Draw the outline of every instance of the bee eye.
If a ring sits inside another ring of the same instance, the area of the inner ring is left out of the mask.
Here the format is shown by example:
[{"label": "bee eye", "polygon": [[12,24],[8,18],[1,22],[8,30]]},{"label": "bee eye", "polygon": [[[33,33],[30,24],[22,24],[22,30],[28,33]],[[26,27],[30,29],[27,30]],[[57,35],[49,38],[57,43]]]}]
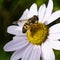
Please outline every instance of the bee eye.
[{"label": "bee eye", "polygon": [[38,16],[34,15],[34,17],[33,15],[34,19],[38,21],[38,19],[39,21]]},{"label": "bee eye", "polygon": [[38,17],[36,17],[36,20],[38,20]]}]

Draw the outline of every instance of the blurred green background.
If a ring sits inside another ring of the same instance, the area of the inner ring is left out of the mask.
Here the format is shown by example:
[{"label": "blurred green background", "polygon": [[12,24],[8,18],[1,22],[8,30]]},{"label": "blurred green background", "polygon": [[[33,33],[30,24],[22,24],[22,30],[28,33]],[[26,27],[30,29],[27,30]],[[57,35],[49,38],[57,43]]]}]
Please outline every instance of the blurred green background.
[{"label": "blurred green background", "polygon": [[[13,53],[8,52],[10,53],[4,52],[3,47],[6,43],[12,39],[12,35],[8,34],[7,32],[7,28],[8,26],[13,24],[13,22],[18,20],[22,14],[25,9],[30,7],[32,4],[33,3],[37,3],[38,7],[42,4],[45,3],[47,6],[48,0],[0,0],[0,60],[10,60],[11,54]],[[60,0],[53,0],[54,4],[54,8],[53,11],[60,10]],[[54,50],[56,58],[56,60],[60,60],[60,51],[58,51]],[[60,22],[60,19],[59,19],[55,21],[51,24],[49,25],[52,25]]]}]

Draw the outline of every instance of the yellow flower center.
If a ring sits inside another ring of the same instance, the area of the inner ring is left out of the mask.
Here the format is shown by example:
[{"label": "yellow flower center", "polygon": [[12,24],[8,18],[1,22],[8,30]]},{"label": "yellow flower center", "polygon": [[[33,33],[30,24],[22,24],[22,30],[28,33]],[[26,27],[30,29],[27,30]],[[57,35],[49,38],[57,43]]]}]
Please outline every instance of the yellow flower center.
[{"label": "yellow flower center", "polygon": [[48,33],[48,29],[46,25],[42,23],[37,23],[39,24],[33,24],[29,30],[27,32],[27,36],[30,43],[38,45],[41,45],[43,41],[44,42],[46,40]]}]

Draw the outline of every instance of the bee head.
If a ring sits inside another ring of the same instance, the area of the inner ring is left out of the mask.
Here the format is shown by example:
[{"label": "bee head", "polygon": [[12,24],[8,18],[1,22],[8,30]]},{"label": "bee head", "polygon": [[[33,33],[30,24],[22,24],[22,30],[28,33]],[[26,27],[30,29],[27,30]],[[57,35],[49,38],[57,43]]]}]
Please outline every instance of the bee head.
[{"label": "bee head", "polygon": [[32,18],[28,19],[29,23],[35,24],[33,23],[38,23],[38,18],[35,14]]}]

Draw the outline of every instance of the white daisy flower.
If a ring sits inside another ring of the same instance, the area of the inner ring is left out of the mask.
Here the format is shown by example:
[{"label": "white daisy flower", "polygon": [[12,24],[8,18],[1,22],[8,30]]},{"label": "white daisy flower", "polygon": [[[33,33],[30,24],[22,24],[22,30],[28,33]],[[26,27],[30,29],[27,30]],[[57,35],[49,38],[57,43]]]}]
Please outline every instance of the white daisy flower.
[{"label": "white daisy flower", "polygon": [[[14,26],[9,26],[7,30],[7,32],[11,34],[15,35],[17,36],[13,37],[13,39],[4,46],[4,50],[8,52],[11,51],[15,51],[11,57],[11,59],[9,60],[17,60],[21,58],[23,59],[21,60],[40,60],[40,57],[42,57],[42,60],[55,60],[55,56],[53,50],[53,49],[60,50],[60,40],[59,42],[60,36],[60,31],[59,26],[60,28],[60,23],[54,25],[48,28],[48,26],[47,25],[54,21],[58,18],[60,17],[60,10],[53,13],[52,14],[53,6],[53,1],[51,0],[49,0],[47,7],[46,6],[45,4],[41,5],[39,9],[40,10],[37,10],[37,6],[34,2],[34,5],[33,3],[29,10],[27,9],[26,9],[20,19],[21,20],[22,20],[21,24],[19,21],[18,26],[12,25]],[[22,33],[22,28],[25,23],[24,19],[25,21],[27,18],[27,20],[32,17],[36,15],[37,17],[38,15],[38,19],[39,19],[37,24],[33,24],[27,31],[26,33]]]}]

